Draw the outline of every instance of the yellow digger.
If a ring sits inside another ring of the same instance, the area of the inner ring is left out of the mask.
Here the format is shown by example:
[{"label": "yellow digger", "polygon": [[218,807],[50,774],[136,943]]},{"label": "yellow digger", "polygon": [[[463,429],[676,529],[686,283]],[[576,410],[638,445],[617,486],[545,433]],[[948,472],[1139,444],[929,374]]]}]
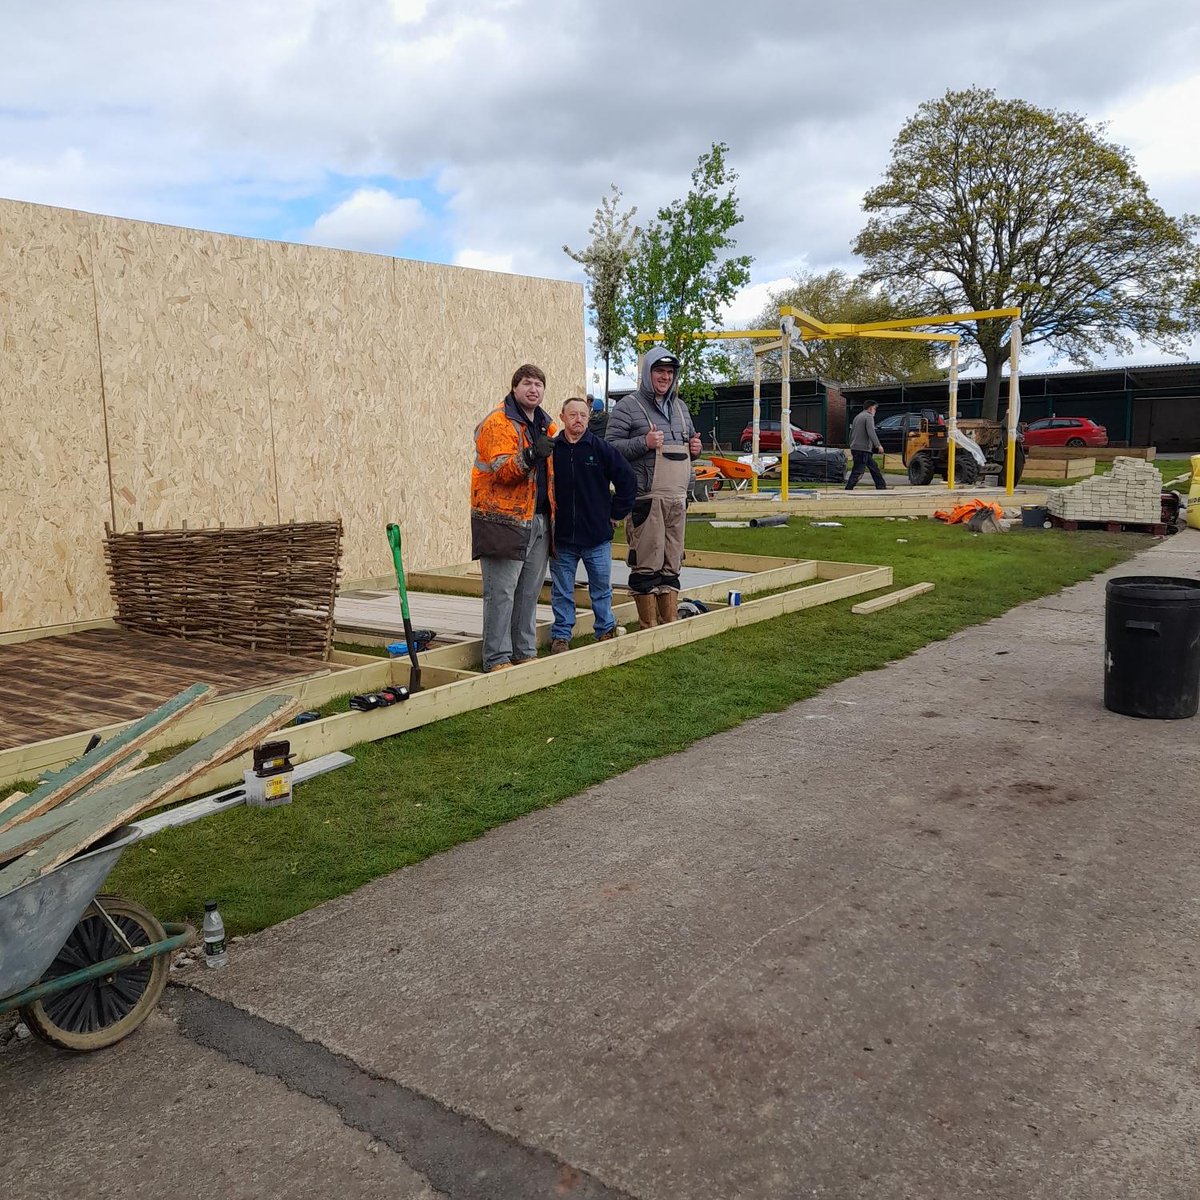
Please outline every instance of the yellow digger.
[{"label": "yellow digger", "polygon": [[[996,475],[998,486],[1005,486],[1007,429],[998,422],[979,420],[959,420],[956,439],[955,481],[971,487],[988,475]],[[946,478],[949,464],[949,428],[940,417],[933,421],[921,414],[911,413],[905,424],[901,455],[911,485],[926,486],[936,477]],[[1024,469],[1025,457],[1021,436],[1018,430],[1014,458],[1014,485],[1019,481]]]}]

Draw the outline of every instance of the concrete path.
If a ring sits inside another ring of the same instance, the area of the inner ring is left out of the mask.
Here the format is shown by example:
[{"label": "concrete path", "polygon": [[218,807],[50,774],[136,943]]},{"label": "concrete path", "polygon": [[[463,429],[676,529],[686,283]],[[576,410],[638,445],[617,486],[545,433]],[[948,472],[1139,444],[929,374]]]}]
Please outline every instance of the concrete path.
[{"label": "concrete path", "polygon": [[[170,991],[156,1024],[109,1054],[73,1061],[25,1043],[0,1055],[0,1102],[14,1115],[4,1142],[10,1196],[117,1195],[120,1173],[108,1160],[136,1163],[146,1194],[362,1196],[731,1198],[790,1197],[1189,1200],[1200,1194],[1198,723],[1125,719],[1102,709],[1103,579],[1016,610],[805,702],[648,765],[238,944],[228,969]],[[1200,576],[1200,533],[1184,532],[1116,572]]]}]

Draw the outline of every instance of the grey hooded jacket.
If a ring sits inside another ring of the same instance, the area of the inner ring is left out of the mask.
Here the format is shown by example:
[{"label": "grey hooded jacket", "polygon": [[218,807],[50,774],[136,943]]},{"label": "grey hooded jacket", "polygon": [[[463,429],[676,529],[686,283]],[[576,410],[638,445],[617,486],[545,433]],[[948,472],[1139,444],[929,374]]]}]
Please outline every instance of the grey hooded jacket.
[{"label": "grey hooded jacket", "polygon": [[651,366],[660,359],[675,357],[667,348],[657,345],[647,350],[640,360],[638,389],[618,401],[611,410],[605,440],[614,446],[630,463],[635,473],[638,496],[650,492],[654,477],[655,452],[647,449],[646,436],[650,431],[651,422],[664,433],[665,444],[687,444],[697,431],[686,404],[677,396],[678,374],[669,392],[660,401],[655,396],[650,374]]}]

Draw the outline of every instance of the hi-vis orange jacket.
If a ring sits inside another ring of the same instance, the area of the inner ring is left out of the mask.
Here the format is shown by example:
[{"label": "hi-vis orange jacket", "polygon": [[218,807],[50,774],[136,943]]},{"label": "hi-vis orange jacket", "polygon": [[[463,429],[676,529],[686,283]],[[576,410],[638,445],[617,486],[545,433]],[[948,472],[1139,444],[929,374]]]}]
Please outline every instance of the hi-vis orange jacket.
[{"label": "hi-vis orange jacket", "polygon": [[[484,418],[475,430],[476,457],[471,477],[471,516],[472,558],[491,557],[511,559],[524,558],[536,505],[537,481],[532,465],[532,444],[525,421],[511,392],[501,404]],[[556,435],[558,429],[541,408],[534,412],[534,421],[550,438]],[[548,491],[552,508],[550,526],[552,530],[554,499],[552,455],[546,462]]]}]

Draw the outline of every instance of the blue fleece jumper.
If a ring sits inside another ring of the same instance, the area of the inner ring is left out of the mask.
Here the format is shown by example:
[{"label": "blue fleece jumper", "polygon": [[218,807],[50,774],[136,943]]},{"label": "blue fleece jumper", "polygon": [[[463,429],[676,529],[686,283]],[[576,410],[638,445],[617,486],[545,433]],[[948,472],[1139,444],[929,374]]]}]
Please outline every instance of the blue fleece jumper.
[{"label": "blue fleece jumper", "polygon": [[[613,540],[612,522],[623,520],[632,509],[636,488],[634,471],[624,457],[608,443],[586,430],[580,440],[572,446],[561,433],[554,441],[554,480],[556,508],[553,543],[588,548]],[[610,481],[616,494],[610,494]]]}]

